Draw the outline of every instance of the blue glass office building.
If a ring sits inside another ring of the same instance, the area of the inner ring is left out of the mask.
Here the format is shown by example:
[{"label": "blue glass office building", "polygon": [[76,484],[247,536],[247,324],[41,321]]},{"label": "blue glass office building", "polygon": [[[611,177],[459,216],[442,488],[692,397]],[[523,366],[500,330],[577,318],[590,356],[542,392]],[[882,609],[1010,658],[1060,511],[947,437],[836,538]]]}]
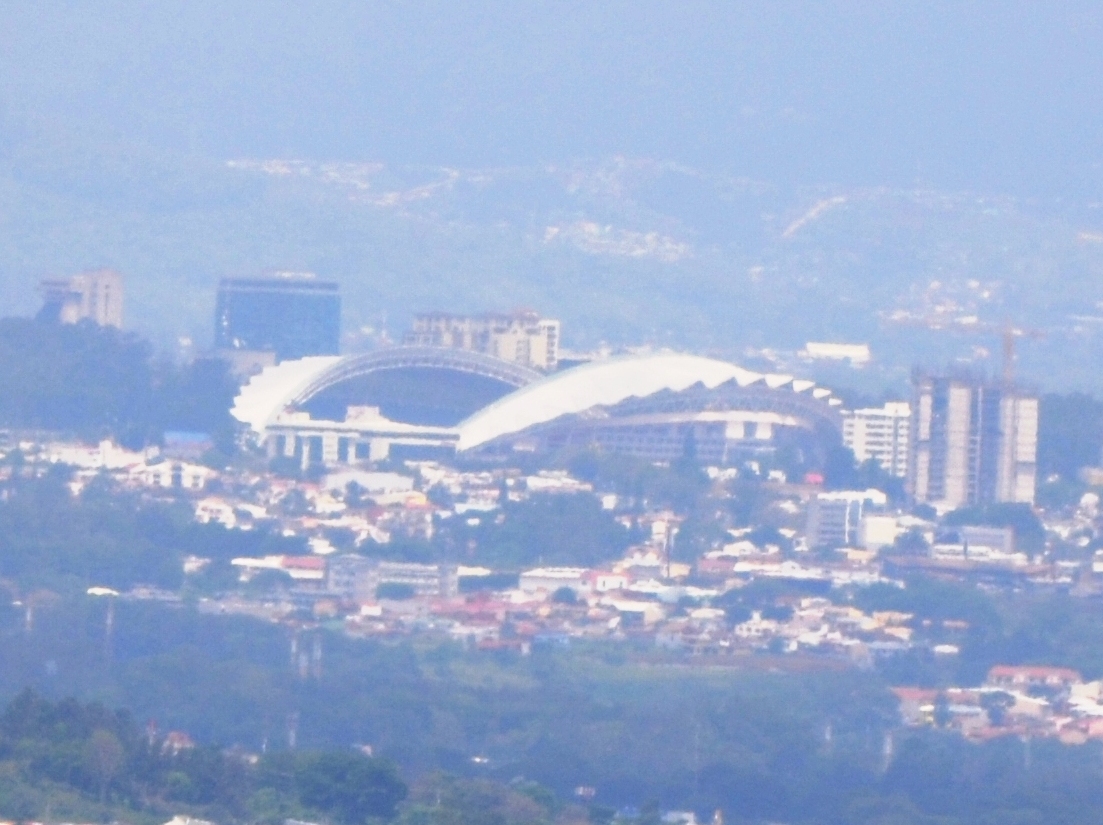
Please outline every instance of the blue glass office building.
[{"label": "blue glass office building", "polygon": [[310,276],[290,275],[255,279],[226,278],[220,282],[216,311],[215,347],[219,349],[233,350],[272,351],[280,361],[315,355],[334,355],[339,353],[340,329],[340,295],[337,283],[317,280]]}]

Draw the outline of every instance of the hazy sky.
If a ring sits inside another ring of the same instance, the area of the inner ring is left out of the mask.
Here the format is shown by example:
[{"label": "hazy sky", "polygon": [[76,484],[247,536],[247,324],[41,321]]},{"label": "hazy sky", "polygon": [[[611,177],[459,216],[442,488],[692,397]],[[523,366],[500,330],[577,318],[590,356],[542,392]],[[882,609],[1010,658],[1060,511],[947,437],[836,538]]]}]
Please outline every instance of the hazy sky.
[{"label": "hazy sky", "polygon": [[174,2],[34,2],[0,0],[0,114],[4,145],[128,142],[219,157],[288,156],[472,165],[540,162],[620,153],[660,157],[778,181],[911,184],[1094,196],[1100,188],[1103,132],[1103,4],[1096,2],[820,2],[529,2],[367,2],[244,0]]}]

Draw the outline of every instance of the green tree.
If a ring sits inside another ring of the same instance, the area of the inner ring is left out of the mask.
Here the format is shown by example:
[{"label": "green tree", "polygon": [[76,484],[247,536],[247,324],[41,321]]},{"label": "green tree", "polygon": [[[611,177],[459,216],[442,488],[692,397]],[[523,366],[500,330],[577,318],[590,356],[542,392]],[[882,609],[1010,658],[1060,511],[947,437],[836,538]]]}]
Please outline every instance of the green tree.
[{"label": "green tree", "polygon": [[536,563],[593,566],[621,555],[629,544],[630,534],[609,512],[602,510],[600,502],[588,494],[537,494],[522,502],[507,502],[502,509],[502,520],[482,519],[477,527],[469,528],[465,523],[451,520],[452,540],[459,548],[467,547],[469,541],[474,541],[474,559],[487,564],[514,569]]},{"label": "green tree", "polygon": [[1006,503],[1000,502],[958,509],[946,514],[943,524],[950,526],[979,525],[983,526],[1010,527],[1014,532],[1017,549],[1032,553],[1041,551],[1045,544],[1045,529],[1041,521],[1029,505],[1021,503]]},{"label": "green tree", "polygon": [[132,448],[159,442],[165,430],[185,430],[209,432],[222,452],[233,452],[236,425],[228,412],[237,388],[223,361],[201,359],[183,368],[168,361],[154,361],[151,344],[135,335],[89,322],[62,324],[19,318],[4,318],[0,320],[0,425],[66,431],[91,440],[111,436]]},{"label": "green tree", "polygon": [[294,767],[294,780],[300,800],[304,805],[331,815],[346,825],[358,825],[374,818],[392,818],[398,804],[406,797],[407,789],[391,763],[368,757],[355,751],[336,751],[297,755]]},{"label": "green tree", "polygon": [[553,602],[561,604],[572,605],[578,603],[578,596],[576,592],[572,587],[564,586],[555,590],[552,594],[551,598]]},{"label": "green tree", "polygon": [[999,726],[1003,724],[1007,712],[1015,703],[1014,697],[1002,690],[983,693],[980,700],[981,705],[985,710],[992,725]]},{"label": "green tree", "polygon": [[525,783],[516,788],[508,787],[486,780],[468,780],[436,773],[425,778],[415,785],[410,804],[405,807],[399,825],[545,825],[550,822],[553,813],[545,796],[526,791]]},{"label": "green tree", "polygon": [[97,729],[92,734],[85,747],[85,758],[89,770],[98,782],[100,801],[105,801],[109,784],[116,776],[124,764],[125,752],[123,746],[116,735],[109,730]]}]

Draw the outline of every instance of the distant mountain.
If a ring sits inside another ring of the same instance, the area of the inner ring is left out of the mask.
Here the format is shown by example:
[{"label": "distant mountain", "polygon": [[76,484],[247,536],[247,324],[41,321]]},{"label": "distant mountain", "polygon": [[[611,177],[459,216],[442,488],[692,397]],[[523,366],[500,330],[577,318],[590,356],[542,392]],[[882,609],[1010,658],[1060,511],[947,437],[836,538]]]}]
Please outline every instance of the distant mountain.
[{"label": "distant mountain", "polygon": [[[1103,388],[1093,364],[1100,353],[1103,172],[1103,53],[1096,46],[1103,20],[1098,4],[924,4],[636,3],[507,2],[368,4],[207,1],[151,7],[128,0],[0,5],[0,297],[9,312],[33,312],[38,278],[108,264],[128,275],[128,322],[170,351],[181,335],[207,347],[217,278],[299,268],[342,281],[350,348],[399,333],[414,310],[531,307],[562,317],[569,346],[644,343],[695,348],[782,369],[824,373],[794,356],[807,339],[869,341],[876,363],[861,373],[825,370],[835,381],[871,387],[903,384],[914,360],[939,365],[958,358],[996,370],[997,336],[966,331],[1007,321],[1045,331],[1044,340],[1020,340],[1021,373],[1054,387]],[[955,326],[960,332],[929,332],[923,325]]]},{"label": "distant mountain", "polygon": [[1090,359],[1103,348],[1103,221],[1095,208],[1072,209],[1059,202],[882,188],[787,188],[646,159],[614,158],[601,162],[485,169],[398,167],[383,164],[272,159],[142,161],[84,167],[43,159],[8,168],[1,184],[6,203],[0,240],[4,295],[9,306],[32,311],[36,276],[103,263],[129,275],[128,317],[133,325],[168,347],[179,334],[209,346],[214,289],[220,276],[290,268],[311,270],[342,281],[348,347],[370,346],[384,330],[397,338],[413,312],[435,308],[470,311],[528,306],[564,318],[567,345],[585,349],[602,343],[690,347],[791,371],[816,372],[794,356],[807,340],[870,342],[876,362],[872,370],[838,378],[860,384],[903,383],[914,360],[937,366],[955,358],[998,370],[999,338],[976,328],[1009,322],[1042,330],[1046,338],[1020,342],[1021,371],[1049,386],[1097,386]]}]

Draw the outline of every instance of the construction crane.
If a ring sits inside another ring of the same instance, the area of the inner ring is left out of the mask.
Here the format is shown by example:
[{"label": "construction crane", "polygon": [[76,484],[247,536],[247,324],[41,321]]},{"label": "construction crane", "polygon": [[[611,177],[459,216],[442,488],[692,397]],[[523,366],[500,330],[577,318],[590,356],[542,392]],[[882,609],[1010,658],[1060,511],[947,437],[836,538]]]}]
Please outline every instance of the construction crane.
[{"label": "construction crane", "polygon": [[1014,385],[1017,354],[1017,339],[1022,338],[1036,340],[1046,337],[1043,330],[1016,326],[1007,320],[1000,324],[980,321],[974,316],[959,320],[935,319],[920,317],[895,322],[934,331],[944,331],[982,335],[994,335],[1000,337],[1002,348],[1001,379],[1003,384],[1010,387]]},{"label": "construction crane", "polygon": [[1033,340],[1038,340],[1046,336],[1043,330],[1016,327],[1006,322],[999,328],[1002,344],[1002,379],[1005,386],[1013,386],[1015,375],[1016,351],[1016,338],[1027,338]]}]

